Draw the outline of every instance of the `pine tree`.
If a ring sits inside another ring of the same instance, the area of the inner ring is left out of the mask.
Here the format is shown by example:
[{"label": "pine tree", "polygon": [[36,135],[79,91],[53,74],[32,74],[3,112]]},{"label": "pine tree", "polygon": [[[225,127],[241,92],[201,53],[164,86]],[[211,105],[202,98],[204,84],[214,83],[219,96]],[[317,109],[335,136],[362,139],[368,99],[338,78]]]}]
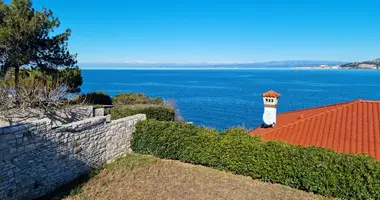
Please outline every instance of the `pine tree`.
[{"label": "pine tree", "polygon": [[13,0],[9,5],[0,0],[0,65],[4,75],[9,70],[14,70],[14,79],[16,87],[19,85],[19,75],[21,67],[28,67],[32,69],[37,69],[52,74],[57,74],[59,68],[74,68],[77,62],[76,55],[69,52],[67,42],[71,33],[69,28],[63,33],[52,35],[53,30],[60,26],[60,21],[54,16],[52,11],[44,8],[41,12],[33,9],[32,4],[30,0]]}]

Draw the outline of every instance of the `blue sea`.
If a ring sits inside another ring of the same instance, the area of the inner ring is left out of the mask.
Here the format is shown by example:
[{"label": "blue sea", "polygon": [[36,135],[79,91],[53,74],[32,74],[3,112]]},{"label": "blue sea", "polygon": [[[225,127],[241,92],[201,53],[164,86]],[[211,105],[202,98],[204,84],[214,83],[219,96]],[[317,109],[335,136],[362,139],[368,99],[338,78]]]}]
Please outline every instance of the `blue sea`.
[{"label": "blue sea", "polygon": [[193,123],[222,130],[234,126],[243,126],[247,128],[253,128],[259,126],[262,122],[263,103],[261,93],[271,89],[281,93],[277,112],[284,112],[358,99],[375,100],[380,100],[380,71],[372,70],[307,70],[285,69],[202,69],[185,70],[175,69],[160,70],[156,69],[134,70],[86,70],[82,71],[84,81],[81,92],[104,91],[113,96],[119,93],[130,92],[144,93],[153,97],[162,97],[167,100],[171,99],[175,101],[184,119]]}]

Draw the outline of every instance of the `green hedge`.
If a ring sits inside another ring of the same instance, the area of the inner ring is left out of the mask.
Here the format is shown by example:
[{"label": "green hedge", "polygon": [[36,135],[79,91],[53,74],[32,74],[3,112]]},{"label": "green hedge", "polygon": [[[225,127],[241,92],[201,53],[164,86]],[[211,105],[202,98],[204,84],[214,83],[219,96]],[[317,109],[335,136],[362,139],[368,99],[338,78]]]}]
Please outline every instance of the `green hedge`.
[{"label": "green hedge", "polygon": [[380,199],[380,163],[371,157],[363,155],[343,154],[322,148],[297,146],[276,141],[263,141],[257,136],[250,136],[248,132],[242,129],[234,128],[221,132],[184,123],[174,122],[162,122],[151,120],[147,120],[138,123],[132,142],[132,148],[135,153],[150,154],[162,158],[176,159],[186,162],[204,165],[230,171],[237,174],[245,175],[268,182],[279,183],[295,188],[328,196],[349,199]]},{"label": "green hedge", "polygon": [[97,105],[111,105],[112,103],[111,97],[105,92],[101,91],[97,91],[89,93],[82,95],[81,99],[82,98],[87,103]]},{"label": "green hedge", "polygon": [[123,94],[119,94],[113,97],[112,100],[113,105],[125,105],[144,104],[152,104],[159,105],[164,103],[163,99],[161,98],[153,98],[149,97],[144,94],[140,93],[121,93]]},{"label": "green hedge", "polygon": [[146,114],[147,119],[153,119],[161,121],[174,121],[175,119],[175,114],[173,109],[163,106],[158,106],[138,107],[133,107],[117,106],[111,109],[111,116],[112,120],[123,118],[129,116],[130,116],[141,113],[142,114]]}]

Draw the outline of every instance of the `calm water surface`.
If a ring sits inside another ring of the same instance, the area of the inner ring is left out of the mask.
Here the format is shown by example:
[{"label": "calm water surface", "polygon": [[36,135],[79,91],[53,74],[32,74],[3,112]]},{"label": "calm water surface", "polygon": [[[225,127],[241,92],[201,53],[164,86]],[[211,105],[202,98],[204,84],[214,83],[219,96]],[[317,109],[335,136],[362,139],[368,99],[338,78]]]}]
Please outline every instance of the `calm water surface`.
[{"label": "calm water surface", "polygon": [[202,125],[219,129],[225,129],[232,126],[244,126],[248,128],[256,127],[262,123],[263,102],[260,94],[272,88],[281,94],[277,112],[283,112],[357,99],[380,100],[380,71],[369,70],[265,70],[249,69],[251,70],[83,70],[84,83],[82,87],[82,92],[105,91],[112,96],[124,92],[140,92],[155,97],[162,97],[166,99],[174,99],[186,121],[193,121],[196,125]]}]

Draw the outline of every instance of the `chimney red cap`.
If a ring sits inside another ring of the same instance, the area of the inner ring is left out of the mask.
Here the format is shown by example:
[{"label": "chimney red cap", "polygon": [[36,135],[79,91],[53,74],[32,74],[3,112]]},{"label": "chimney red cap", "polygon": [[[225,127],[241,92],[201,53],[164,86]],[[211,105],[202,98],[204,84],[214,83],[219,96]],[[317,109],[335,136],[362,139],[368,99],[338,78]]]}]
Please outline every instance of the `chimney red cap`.
[{"label": "chimney red cap", "polygon": [[272,90],[270,90],[264,93],[262,93],[262,97],[268,97],[277,98],[281,96],[280,94]]}]

